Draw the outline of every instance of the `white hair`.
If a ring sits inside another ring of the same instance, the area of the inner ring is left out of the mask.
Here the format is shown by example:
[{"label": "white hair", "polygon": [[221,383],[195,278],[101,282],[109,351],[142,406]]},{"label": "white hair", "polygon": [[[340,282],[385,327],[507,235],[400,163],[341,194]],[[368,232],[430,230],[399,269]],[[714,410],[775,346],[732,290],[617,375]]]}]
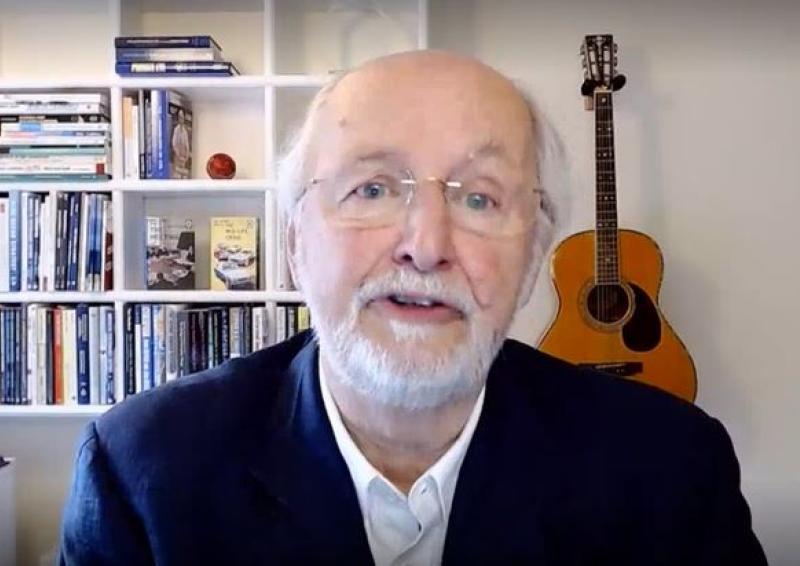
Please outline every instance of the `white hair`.
[{"label": "white hair", "polygon": [[[522,285],[517,307],[520,308],[526,304],[531,294],[543,260],[554,242],[555,236],[566,224],[569,206],[569,167],[565,150],[559,134],[529,92],[516,81],[511,81],[526,103],[529,110],[533,139],[535,164],[538,175],[538,184],[542,190],[540,206],[536,214],[532,241],[533,245],[530,268]],[[298,204],[306,189],[312,173],[312,144],[319,115],[329,96],[343,78],[353,71],[348,71],[334,76],[312,99],[302,123],[288,139],[281,151],[277,174],[277,196],[280,213],[286,225],[297,220]]]}]

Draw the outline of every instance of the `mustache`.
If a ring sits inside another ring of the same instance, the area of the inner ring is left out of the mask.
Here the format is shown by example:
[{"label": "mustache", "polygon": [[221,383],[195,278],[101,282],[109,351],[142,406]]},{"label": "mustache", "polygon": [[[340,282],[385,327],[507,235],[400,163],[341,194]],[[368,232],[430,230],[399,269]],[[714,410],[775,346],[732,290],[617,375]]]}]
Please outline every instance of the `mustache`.
[{"label": "mustache", "polygon": [[396,270],[366,281],[359,289],[356,296],[357,307],[361,308],[374,300],[393,295],[420,295],[458,310],[466,315],[471,315],[478,311],[478,305],[470,290],[461,285],[446,281],[442,274],[423,274],[409,270]]}]

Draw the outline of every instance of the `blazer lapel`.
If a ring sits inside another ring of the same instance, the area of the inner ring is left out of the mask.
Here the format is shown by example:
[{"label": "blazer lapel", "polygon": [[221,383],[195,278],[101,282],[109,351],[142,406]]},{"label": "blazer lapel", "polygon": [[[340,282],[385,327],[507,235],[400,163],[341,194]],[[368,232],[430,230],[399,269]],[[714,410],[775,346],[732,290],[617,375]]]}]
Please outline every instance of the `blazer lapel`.
[{"label": "blazer lapel", "polygon": [[339,451],[324,408],[319,385],[316,342],[309,340],[292,362],[275,402],[269,419],[255,430],[250,461],[250,473],[273,509],[273,519],[281,522],[282,544],[286,543],[291,556],[307,558],[314,562],[332,563],[343,560],[350,564],[373,564],[356,493],[347,467]]},{"label": "blazer lapel", "polygon": [[513,375],[518,370],[505,361],[502,349],[489,374],[483,410],[460,471],[448,525],[443,560],[443,564],[486,563],[546,563],[541,509],[548,466],[547,460],[551,445],[535,416],[536,411],[522,402],[517,379],[535,379],[535,369],[529,369],[532,375],[522,376]]}]

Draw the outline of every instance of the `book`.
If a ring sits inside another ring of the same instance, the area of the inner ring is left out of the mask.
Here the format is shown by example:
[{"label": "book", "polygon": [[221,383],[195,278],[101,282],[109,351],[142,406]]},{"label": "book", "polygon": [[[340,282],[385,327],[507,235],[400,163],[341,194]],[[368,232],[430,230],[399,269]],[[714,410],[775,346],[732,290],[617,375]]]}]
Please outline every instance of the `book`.
[{"label": "book", "polygon": [[176,46],[166,47],[133,47],[115,48],[116,61],[121,62],[169,62],[204,61],[219,62],[223,61],[222,51],[215,43],[208,47],[180,47]]},{"label": "book", "polygon": [[232,62],[226,62],[186,61],[188,62],[115,62],[115,72],[120,75],[151,75],[186,74],[206,76],[230,76],[239,74],[238,70]]},{"label": "book", "polygon": [[0,197],[0,240],[9,244],[0,246],[0,292],[7,292],[10,290],[9,285],[9,261],[10,249],[9,228],[9,197]]},{"label": "book", "polygon": [[256,289],[258,280],[258,262],[259,251],[258,246],[259,236],[257,217],[212,217],[210,235],[210,255],[211,259],[210,286],[211,290],[237,290]]},{"label": "book", "polygon": [[192,159],[193,152],[192,148],[193,114],[191,105],[188,99],[176,92],[166,91],[161,94],[162,102],[160,109],[160,122],[162,143],[159,147],[158,157],[160,178],[187,179],[191,177]]},{"label": "book", "polygon": [[196,35],[194,36],[120,36],[115,38],[114,44],[115,48],[138,48],[142,49],[159,48],[205,48],[214,47],[221,50],[219,44],[209,35]]},{"label": "book", "polygon": [[195,289],[195,234],[192,218],[162,217],[150,216],[145,218],[146,226],[146,289],[172,290],[179,289]]}]

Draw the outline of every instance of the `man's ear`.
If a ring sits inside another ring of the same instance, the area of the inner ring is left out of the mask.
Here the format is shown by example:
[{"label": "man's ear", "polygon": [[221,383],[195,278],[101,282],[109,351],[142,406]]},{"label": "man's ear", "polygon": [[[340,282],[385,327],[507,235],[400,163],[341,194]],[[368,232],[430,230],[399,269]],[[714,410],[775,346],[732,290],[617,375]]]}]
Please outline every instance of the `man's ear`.
[{"label": "man's ear", "polygon": [[296,220],[296,214],[292,214],[286,223],[286,254],[291,278],[297,290],[302,290],[302,288],[299,271],[297,264],[297,254],[300,246],[299,241],[300,237]]}]

